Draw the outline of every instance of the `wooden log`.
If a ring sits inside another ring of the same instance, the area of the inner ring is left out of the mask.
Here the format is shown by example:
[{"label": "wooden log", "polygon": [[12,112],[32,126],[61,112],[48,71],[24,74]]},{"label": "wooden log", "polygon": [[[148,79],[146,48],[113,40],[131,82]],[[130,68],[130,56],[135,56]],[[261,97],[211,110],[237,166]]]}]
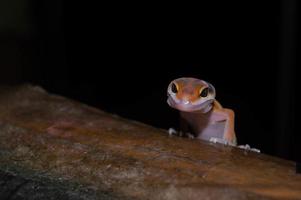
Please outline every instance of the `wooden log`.
[{"label": "wooden log", "polygon": [[295,174],[295,166],[293,162],[232,147],[168,135],[166,130],[159,129],[137,122],[121,118],[104,112],[72,100],[48,93],[39,87],[28,85],[14,87],[0,88],[0,199],[171,199],[301,199],[301,175]]}]

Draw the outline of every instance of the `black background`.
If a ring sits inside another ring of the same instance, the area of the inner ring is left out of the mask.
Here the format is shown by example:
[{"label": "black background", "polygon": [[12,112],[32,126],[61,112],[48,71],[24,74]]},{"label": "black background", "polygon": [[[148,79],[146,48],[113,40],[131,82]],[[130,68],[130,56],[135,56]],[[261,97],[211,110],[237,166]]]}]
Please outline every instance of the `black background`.
[{"label": "black background", "polygon": [[232,108],[236,114],[236,131],[239,144],[249,144],[265,153],[291,159],[296,157],[293,145],[295,134],[294,123],[295,97],[295,67],[298,63],[296,58],[298,35],[295,0],[217,2],[186,5],[173,3],[168,4],[134,3],[103,3],[36,0],[28,0],[19,7],[10,3],[2,3],[2,9],[7,9],[12,20],[2,19],[7,24],[1,26],[1,44],[0,55],[2,72],[0,77],[2,84],[16,84],[27,82],[40,85],[51,92],[69,97],[110,112],[162,128],[177,127],[178,119],[177,112],[166,105],[166,88],[170,81],[178,77],[189,76],[203,79],[212,83],[217,91],[217,98],[224,107]]}]

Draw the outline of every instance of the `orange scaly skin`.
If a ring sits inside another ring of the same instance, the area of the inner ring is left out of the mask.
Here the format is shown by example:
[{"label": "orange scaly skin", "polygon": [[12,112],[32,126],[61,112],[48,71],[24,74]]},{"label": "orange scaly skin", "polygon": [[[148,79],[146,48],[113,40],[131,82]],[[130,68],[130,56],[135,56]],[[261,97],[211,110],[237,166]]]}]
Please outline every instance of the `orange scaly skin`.
[{"label": "orange scaly skin", "polygon": [[215,98],[215,88],[209,83],[205,81],[193,78],[184,77],[184,78],[175,79],[169,84],[167,92],[168,96],[168,100],[167,101],[170,106],[180,111],[181,121],[181,130],[185,133],[189,132],[193,134],[193,136],[204,140],[218,142],[235,146],[237,145],[236,137],[234,129],[234,113],[231,109],[223,108]]}]

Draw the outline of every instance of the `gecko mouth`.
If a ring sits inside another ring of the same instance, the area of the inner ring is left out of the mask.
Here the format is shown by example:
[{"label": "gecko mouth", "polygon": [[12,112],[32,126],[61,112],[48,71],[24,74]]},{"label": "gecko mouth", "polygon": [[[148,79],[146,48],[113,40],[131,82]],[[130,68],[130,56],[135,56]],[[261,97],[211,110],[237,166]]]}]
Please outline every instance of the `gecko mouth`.
[{"label": "gecko mouth", "polygon": [[208,106],[212,104],[213,100],[211,99],[204,102],[201,102],[193,103],[189,101],[175,101],[173,98],[169,97],[167,101],[167,102],[171,107],[181,111],[188,112],[194,111],[198,111],[206,109]]}]

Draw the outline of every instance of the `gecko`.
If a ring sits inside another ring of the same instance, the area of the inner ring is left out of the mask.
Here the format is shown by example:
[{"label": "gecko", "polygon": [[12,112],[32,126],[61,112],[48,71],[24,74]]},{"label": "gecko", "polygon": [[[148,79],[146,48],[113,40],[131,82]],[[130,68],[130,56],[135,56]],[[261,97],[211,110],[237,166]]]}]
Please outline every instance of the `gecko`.
[{"label": "gecko", "polygon": [[237,142],[234,126],[234,111],[231,109],[225,108],[215,99],[216,95],[216,91],[213,85],[203,80],[188,77],[184,77],[173,80],[169,85],[167,91],[167,95],[168,97],[167,102],[169,106],[180,111],[180,126],[181,132],[185,134],[186,136],[208,141],[221,143],[229,145],[236,146]]}]

